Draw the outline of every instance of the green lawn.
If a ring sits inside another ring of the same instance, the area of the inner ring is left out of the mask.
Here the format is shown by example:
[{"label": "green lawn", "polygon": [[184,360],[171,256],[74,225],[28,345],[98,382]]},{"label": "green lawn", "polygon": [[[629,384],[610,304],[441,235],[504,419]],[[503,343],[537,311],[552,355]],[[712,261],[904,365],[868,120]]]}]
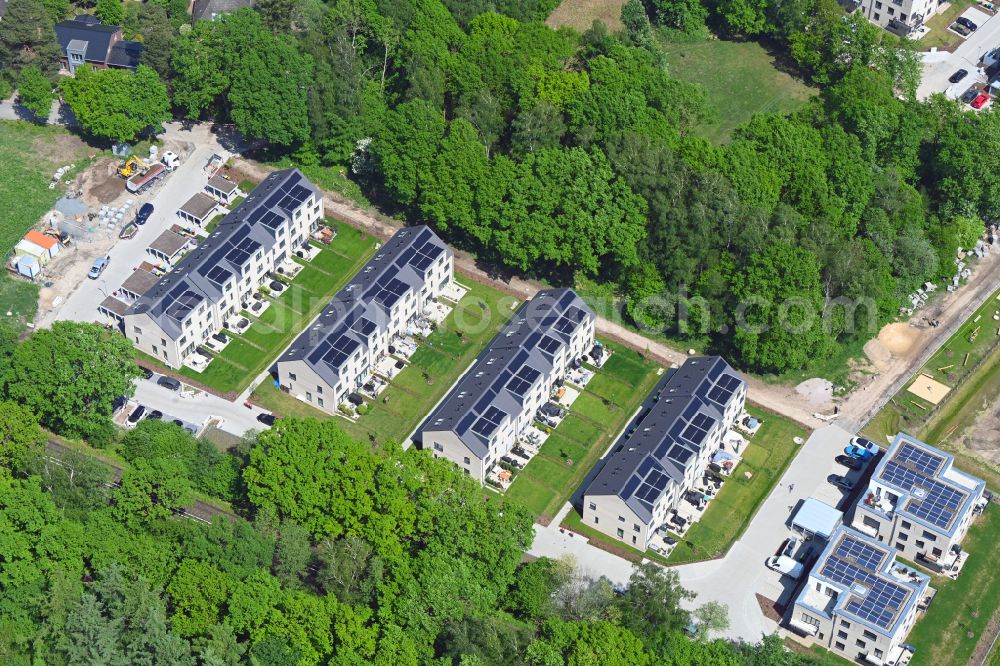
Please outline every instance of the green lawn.
[{"label": "green lawn", "polygon": [[940,50],[951,50],[964,42],[963,38],[947,29],[966,9],[977,4],[972,0],[952,0],[945,10],[931,17],[926,23],[931,32],[917,42],[918,47],[926,52],[935,47]]},{"label": "green lawn", "polygon": [[[617,436],[659,379],[657,364],[637,356],[628,361],[634,365],[630,370],[630,377],[638,382],[633,388],[599,370],[583,392],[573,403],[570,412],[543,444],[539,454],[520,471],[505,495],[510,500],[523,504],[543,523],[550,521],[581,485],[589,472]],[[642,376],[635,370],[642,367]],[[603,395],[599,395],[592,390],[600,391]]]},{"label": "green lawn", "polygon": [[970,529],[962,547],[971,554],[957,580],[952,580],[946,577],[936,577],[931,583],[938,591],[927,612],[916,624],[906,640],[918,649],[910,663],[914,666],[936,666],[940,664],[966,664],[990,619],[1000,606],[1000,567],[996,567],[995,550],[1000,537],[1000,508],[990,505],[987,510]]},{"label": "green lawn", "polygon": [[619,349],[607,360],[601,370],[602,374],[612,376],[634,387],[643,381],[648,371],[648,367],[644,359],[635,351],[628,349]]},{"label": "green lawn", "polygon": [[[669,563],[678,564],[722,556],[742,533],[763,501],[767,497],[798,451],[799,446],[792,439],[797,436],[805,438],[809,433],[793,422],[777,415],[748,406],[748,411],[762,421],[761,427],[751,440],[741,463],[726,481],[715,499],[710,502],[701,519],[693,525],[668,558]],[[743,473],[749,471],[754,475],[748,480]]]},{"label": "green lawn", "polygon": [[[38,308],[38,286],[28,281],[13,278],[6,275],[0,275],[0,319],[5,321],[12,320],[19,331],[27,324],[34,319]],[[10,317],[6,316],[8,312],[12,313]]]},{"label": "green lawn", "polygon": [[[474,284],[462,302],[412,356],[410,365],[395,376],[377,401],[369,402],[370,412],[360,417],[356,423],[326,414],[268,385],[257,387],[252,399],[279,415],[338,418],[338,424],[349,434],[357,439],[380,444],[390,440],[401,442],[410,435],[471,363],[475,357],[513,313],[506,304],[510,301],[505,294],[480,284]],[[497,314],[480,318],[481,325],[466,328],[463,311],[482,312],[479,303],[485,304],[486,311]],[[449,346],[436,343],[455,336],[454,330],[464,329],[462,344]],[[337,234],[347,243],[353,242],[349,235]]]},{"label": "green lawn", "polygon": [[760,45],[751,41],[738,42],[717,39],[687,43],[663,43],[671,76],[703,85],[715,117],[698,127],[698,132],[715,144],[727,142],[736,127],[748,121],[754,114],[766,112],[791,112],[801,107],[816,92],[801,81],[775,67],[775,58]]},{"label": "green lawn", "polygon": [[[343,245],[360,252],[350,258],[342,254],[332,245],[323,249],[316,260],[328,265],[337,260],[351,265],[334,277],[308,264],[295,278],[290,287],[277,297],[269,308],[241,334],[236,336],[201,374],[185,366],[178,373],[225,395],[236,395],[265,370],[305,327],[329,302],[337,291],[352,278],[361,267],[374,253],[374,243],[369,236],[366,246],[356,242]],[[327,254],[335,255],[338,259],[328,259]]]}]

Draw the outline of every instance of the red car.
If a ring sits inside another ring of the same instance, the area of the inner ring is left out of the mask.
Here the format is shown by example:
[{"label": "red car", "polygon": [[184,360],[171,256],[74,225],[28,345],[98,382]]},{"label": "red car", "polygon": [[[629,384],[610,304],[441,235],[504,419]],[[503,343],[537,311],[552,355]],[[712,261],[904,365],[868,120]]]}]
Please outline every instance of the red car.
[{"label": "red car", "polygon": [[982,109],[990,99],[989,95],[985,93],[980,93],[971,103],[972,108],[977,109]]}]

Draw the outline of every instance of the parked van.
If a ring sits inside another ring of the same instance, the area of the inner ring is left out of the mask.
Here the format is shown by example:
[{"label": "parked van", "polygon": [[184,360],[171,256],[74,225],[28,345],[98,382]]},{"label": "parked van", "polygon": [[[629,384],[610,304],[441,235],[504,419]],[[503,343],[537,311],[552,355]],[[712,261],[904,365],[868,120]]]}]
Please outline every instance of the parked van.
[{"label": "parked van", "polygon": [[782,555],[780,556],[773,556],[767,559],[766,566],[771,569],[794,579],[800,578],[803,572],[804,568],[802,564],[787,556]]}]

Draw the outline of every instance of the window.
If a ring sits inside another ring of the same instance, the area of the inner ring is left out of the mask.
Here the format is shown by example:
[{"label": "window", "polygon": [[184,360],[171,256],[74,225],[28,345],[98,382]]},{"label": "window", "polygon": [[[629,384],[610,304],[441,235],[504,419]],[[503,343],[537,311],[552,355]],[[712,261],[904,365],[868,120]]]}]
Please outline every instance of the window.
[{"label": "window", "polygon": [[297,378],[296,374],[292,373],[289,374],[289,379],[292,381],[296,381],[297,379]]},{"label": "window", "polygon": [[883,655],[883,651],[879,649],[874,649],[874,656],[877,658],[881,658]]},{"label": "window", "polygon": [[876,2],[875,4],[875,8],[880,10],[884,7],[883,6],[882,2]]},{"label": "window", "polygon": [[906,542],[908,539],[908,534],[904,533],[900,533],[899,535],[898,533],[898,539],[903,542]]},{"label": "window", "polygon": [[895,9],[891,7],[887,9],[889,15],[892,16],[895,14]]},{"label": "window", "polygon": [[134,327],[134,332],[141,335],[142,331],[139,327],[135,326]]},{"label": "window", "polygon": [[470,459],[467,455],[465,458],[464,456],[463,463],[467,465],[471,463]]},{"label": "window", "polygon": [[637,538],[636,536],[632,536],[632,543],[635,544],[637,543]]},{"label": "window", "polygon": [[905,549],[905,545],[901,542],[897,542],[895,545],[895,548],[900,551],[902,551]]},{"label": "window", "polygon": [[939,548],[934,548],[933,547],[932,552],[934,556],[939,557],[942,555],[942,550]]},{"label": "window", "polygon": [[915,544],[917,548],[921,549],[925,547],[925,542],[921,540],[916,540]]},{"label": "window", "polygon": [[625,518],[623,516],[619,516],[618,519],[618,520],[620,523],[624,523],[625,522]]},{"label": "window", "polygon": [[596,504],[597,503],[591,502],[589,504],[589,509],[591,510],[595,510],[597,509]]},{"label": "window", "polygon": [[[880,18],[880,14],[876,12],[875,14],[874,12],[873,18],[875,21],[879,21],[881,17]],[[843,647],[839,648],[842,649],[843,649]]]},{"label": "window", "polygon": [[846,647],[844,643],[838,641],[835,644],[836,649],[843,651],[844,651]]},{"label": "window", "polygon": [[839,639],[840,638],[842,639],[846,639],[848,638],[848,634],[846,631],[840,630],[837,635]]},{"label": "window", "polygon": [[306,392],[306,395],[307,401],[312,402],[312,393],[310,392]]},{"label": "window", "polygon": [[925,529],[922,533],[922,537],[923,537],[928,540],[933,542],[937,540],[937,536],[934,534],[926,530]]},{"label": "window", "polygon": [[599,517],[595,516],[594,518],[594,522],[595,524],[599,524]]},{"label": "window", "polygon": [[856,639],[855,644],[858,648],[864,649],[866,646],[866,642],[861,639]]},{"label": "window", "polygon": [[845,628],[850,629],[851,627],[851,623],[845,620],[841,620],[840,625],[841,626]]},{"label": "window", "polygon": [[152,350],[154,355],[158,355],[159,354],[158,347],[154,345],[153,347],[152,345]]},{"label": "window", "polygon": [[901,521],[901,528],[909,530],[912,526],[910,522],[905,521]]},{"label": "window", "polygon": [[803,623],[814,626],[819,627],[820,623],[818,619],[813,617],[806,613],[802,613],[801,618]]},{"label": "window", "polygon": [[633,527],[633,531],[636,532],[640,532],[641,530],[641,528],[638,524],[634,524]]},{"label": "window", "polygon": [[322,386],[317,385],[316,390],[318,395],[323,393],[323,389]]},{"label": "window", "polygon": [[437,442],[436,441],[433,445],[433,449],[436,451],[443,452],[443,445]]},{"label": "window", "polygon": [[616,530],[617,537],[619,538],[623,538],[624,536],[624,531],[620,528]]},{"label": "window", "polygon": [[868,639],[869,640],[876,640],[877,638],[876,634],[870,631],[864,629],[863,634],[864,638]]},{"label": "window", "polygon": [[166,338],[161,338],[161,344],[166,347],[167,343],[165,339]]},{"label": "window", "polygon": [[873,528],[877,530],[880,528],[880,522],[869,516],[864,516],[863,523],[865,526]]},{"label": "window", "polygon": [[325,406],[324,405],[324,401],[322,398],[318,398],[317,401],[318,405],[321,407]]}]

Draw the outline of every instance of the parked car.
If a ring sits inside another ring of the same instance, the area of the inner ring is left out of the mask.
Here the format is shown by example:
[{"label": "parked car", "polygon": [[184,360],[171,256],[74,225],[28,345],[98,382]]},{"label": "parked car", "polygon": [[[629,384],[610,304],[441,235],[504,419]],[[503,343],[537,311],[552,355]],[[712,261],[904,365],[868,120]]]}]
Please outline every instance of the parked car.
[{"label": "parked car", "polygon": [[179,427],[183,427],[184,425],[183,421],[179,419],[173,419],[171,422]]},{"label": "parked car", "polygon": [[857,470],[863,468],[863,463],[861,460],[844,455],[840,455],[836,457],[836,462],[853,470]]},{"label": "parked car", "polygon": [[768,558],[765,563],[767,567],[791,578],[796,579],[800,578],[803,572],[804,568],[802,564],[789,557],[783,556],[773,556]]},{"label": "parked car", "polygon": [[162,411],[158,410],[153,410],[147,415],[147,420],[161,420],[163,416]]},{"label": "parked car", "polygon": [[831,474],[827,480],[832,484],[849,491],[855,486],[854,482],[841,475],[835,474]]},{"label": "parked car", "polygon": [[950,29],[959,34],[963,36],[968,36],[972,31],[966,27],[960,24],[956,23],[951,23]]},{"label": "parked car", "polygon": [[147,368],[143,366],[138,366],[144,378],[148,380],[151,379],[154,375],[153,371],[152,371]]},{"label": "parked car", "polygon": [[96,280],[104,271],[109,263],[110,258],[107,256],[105,257],[101,257],[95,260],[88,274],[88,278]]},{"label": "parked car", "polygon": [[959,69],[949,77],[949,81],[954,84],[958,83],[962,80],[968,75],[968,71],[964,69]]},{"label": "parked car", "polygon": [[777,555],[791,558],[801,543],[799,538],[793,536],[786,539],[783,543]]},{"label": "parked car", "polygon": [[170,390],[176,391],[180,390],[181,386],[181,382],[173,377],[162,376],[157,380],[157,384],[161,386]]},{"label": "parked car", "polygon": [[972,108],[979,110],[983,108],[990,100],[990,96],[985,93],[980,93],[971,103]]},{"label": "parked car", "polygon": [[137,211],[135,218],[135,222],[139,225],[144,225],[148,220],[154,211],[154,206],[150,203],[144,203]]},{"label": "parked car", "polygon": [[844,451],[845,455],[864,461],[869,459],[874,455],[872,451],[866,448],[863,448],[853,444],[845,447]]},{"label": "parked car", "polygon": [[975,87],[971,87],[961,96],[961,101],[966,104],[971,104],[979,94],[981,92]]},{"label": "parked car", "polygon": [[128,418],[128,423],[134,425],[142,418],[146,411],[146,407],[140,404],[131,413]]},{"label": "parked car", "polygon": [[116,413],[126,406],[128,400],[126,396],[120,396],[113,401],[113,413]]},{"label": "parked car", "polygon": [[965,17],[959,17],[954,22],[958,24],[963,26],[969,30],[974,31],[978,29],[978,25],[971,20]]},{"label": "parked car", "polygon": [[277,418],[273,414],[265,413],[260,413],[256,418],[257,421],[267,426],[273,426]]}]

